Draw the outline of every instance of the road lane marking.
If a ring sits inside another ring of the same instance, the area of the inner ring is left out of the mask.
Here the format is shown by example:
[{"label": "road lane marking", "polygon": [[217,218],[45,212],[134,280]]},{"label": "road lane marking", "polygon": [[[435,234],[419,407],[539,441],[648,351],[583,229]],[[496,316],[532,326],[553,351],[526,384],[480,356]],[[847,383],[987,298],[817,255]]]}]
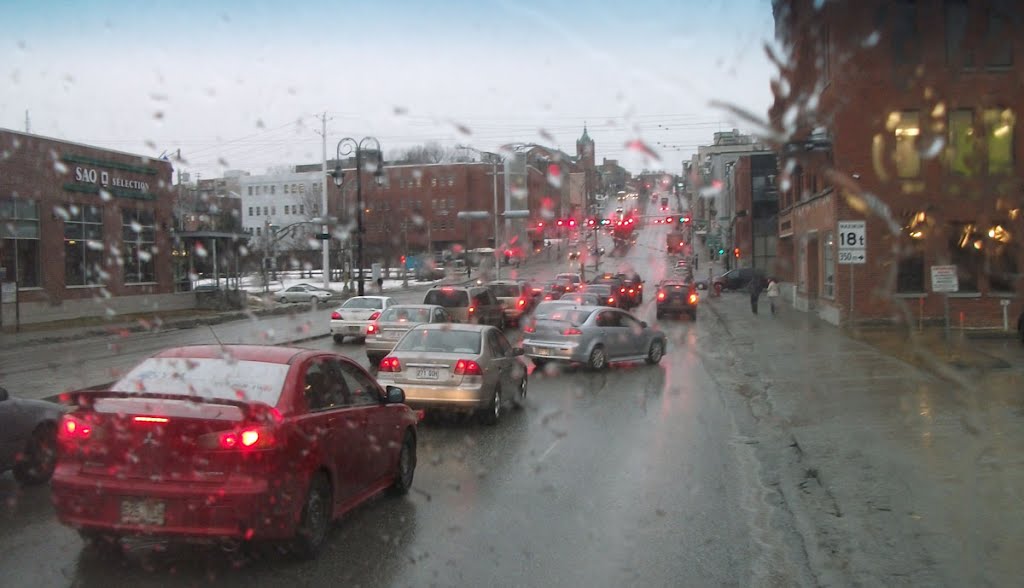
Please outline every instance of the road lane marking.
[{"label": "road lane marking", "polygon": [[538,462],[543,462],[545,459],[557,445],[560,440],[556,440],[552,442],[552,443],[543,454],[539,457]]}]

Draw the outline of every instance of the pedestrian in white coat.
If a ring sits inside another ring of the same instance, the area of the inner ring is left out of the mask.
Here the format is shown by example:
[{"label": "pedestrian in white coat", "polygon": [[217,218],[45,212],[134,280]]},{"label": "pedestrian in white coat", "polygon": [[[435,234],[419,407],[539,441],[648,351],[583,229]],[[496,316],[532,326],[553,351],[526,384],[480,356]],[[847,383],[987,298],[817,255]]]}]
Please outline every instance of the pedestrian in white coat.
[{"label": "pedestrian in white coat", "polygon": [[774,278],[770,278],[766,290],[766,294],[769,300],[771,314],[776,315],[776,299],[779,297],[780,291],[779,285]]}]

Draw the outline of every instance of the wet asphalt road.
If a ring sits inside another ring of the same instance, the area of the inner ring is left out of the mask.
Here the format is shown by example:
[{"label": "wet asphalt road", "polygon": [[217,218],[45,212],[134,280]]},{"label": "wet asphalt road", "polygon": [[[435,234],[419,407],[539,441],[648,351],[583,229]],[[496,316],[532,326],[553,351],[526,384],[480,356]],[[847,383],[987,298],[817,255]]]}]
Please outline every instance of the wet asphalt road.
[{"label": "wet asphalt road", "polygon": [[[323,553],[315,562],[297,562],[273,552],[234,557],[213,548],[134,544],[125,558],[110,558],[85,549],[75,533],[56,523],[46,488],[19,490],[9,475],[0,476],[0,586],[329,586],[741,586],[769,584],[759,563],[757,539],[764,537],[765,506],[753,498],[759,489],[744,446],[738,442],[732,412],[704,368],[702,343],[716,325],[710,319],[693,322],[661,321],[671,343],[660,366],[622,365],[600,374],[577,370],[531,375],[527,408],[510,413],[493,429],[460,418],[421,424],[419,460],[413,492],[405,498],[382,498],[357,510],[337,525]],[[664,271],[663,229],[651,227],[624,262],[637,266],[649,284],[647,300],[637,315],[653,323],[653,287]],[[366,361],[360,344],[336,345],[327,337],[302,345],[334,349]],[[795,571],[786,584],[803,583]]]}]

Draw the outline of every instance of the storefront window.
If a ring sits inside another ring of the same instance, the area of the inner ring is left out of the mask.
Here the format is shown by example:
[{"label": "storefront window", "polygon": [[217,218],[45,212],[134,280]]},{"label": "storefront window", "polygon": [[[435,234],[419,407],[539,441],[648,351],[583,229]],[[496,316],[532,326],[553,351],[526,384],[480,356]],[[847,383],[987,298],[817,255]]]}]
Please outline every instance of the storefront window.
[{"label": "storefront window", "polygon": [[979,277],[984,270],[985,258],[985,240],[974,223],[957,222],[951,224],[949,248],[951,263],[957,266],[959,285],[959,292],[979,292]]},{"label": "storefront window", "polygon": [[952,110],[949,114],[949,166],[951,171],[957,174],[967,176],[971,175],[974,155],[973,116],[973,112],[968,109]]},{"label": "storefront window", "polygon": [[830,299],[834,299],[835,295],[835,249],[834,234],[831,232],[827,232],[823,242],[823,297]]},{"label": "storefront window", "polygon": [[991,175],[1004,175],[1012,173],[1014,159],[1013,154],[1013,148],[1015,116],[1011,109],[991,109],[984,111],[983,116],[986,134],[988,158],[988,170]]},{"label": "storefront window", "polygon": [[122,209],[122,227],[124,280],[125,284],[155,282],[154,256],[155,223],[153,213],[149,211]]},{"label": "storefront window", "polygon": [[890,123],[894,128],[894,133],[896,142],[895,159],[898,177],[906,179],[917,178],[920,174],[920,154],[918,148],[918,139],[920,132],[919,113],[915,111],[906,111],[902,112],[895,112],[890,115]]},{"label": "storefront window", "polygon": [[69,286],[102,285],[105,274],[103,268],[103,259],[104,251],[103,238],[102,207],[87,205],[70,205],[67,210],[67,217],[64,224],[65,260],[65,284]]},{"label": "storefront window", "polygon": [[6,270],[5,280],[16,280],[19,287],[40,287],[39,219],[37,203],[32,201],[9,200],[0,202],[0,266]]}]

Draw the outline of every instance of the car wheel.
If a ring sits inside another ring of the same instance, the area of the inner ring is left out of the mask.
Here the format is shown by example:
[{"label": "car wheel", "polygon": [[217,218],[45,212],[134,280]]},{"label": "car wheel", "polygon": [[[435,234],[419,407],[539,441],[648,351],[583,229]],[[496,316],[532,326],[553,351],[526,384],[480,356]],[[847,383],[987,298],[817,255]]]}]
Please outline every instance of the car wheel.
[{"label": "car wheel", "polygon": [[32,434],[25,448],[22,460],[14,465],[13,472],[15,478],[21,485],[38,485],[47,482],[51,477],[55,468],[57,456],[56,449],[56,426],[52,423],[43,423],[38,426]]},{"label": "car wheel", "polygon": [[597,371],[605,369],[607,366],[607,357],[603,346],[598,345],[593,348],[590,354],[588,361],[588,365],[592,370]]},{"label": "car wheel", "polygon": [[288,299],[284,297],[282,297],[278,299],[278,302],[282,304],[286,304],[288,301]]},{"label": "car wheel", "polygon": [[540,358],[531,358],[532,362],[537,369],[543,369],[548,362],[548,360]]},{"label": "car wheel", "polygon": [[482,422],[487,425],[496,425],[499,421],[503,410],[500,386],[498,384],[495,388],[493,397],[489,406],[482,410],[480,414]]},{"label": "car wheel", "polygon": [[651,365],[655,365],[660,362],[664,354],[664,343],[660,340],[656,340],[651,343],[645,362]]},{"label": "car wheel", "polygon": [[335,343],[342,344],[345,339],[345,335],[336,334],[332,336]]},{"label": "car wheel", "polygon": [[417,452],[416,440],[412,432],[406,431],[399,455],[397,470],[395,480],[391,488],[393,494],[398,495],[405,495],[411,489],[417,461]]},{"label": "car wheel", "polygon": [[524,408],[526,400],[528,387],[528,379],[526,374],[524,374],[519,386],[516,398],[514,400],[514,404],[515,408],[520,409]]},{"label": "car wheel", "polygon": [[330,484],[325,474],[317,472],[311,480],[310,487],[302,511],[299,526],[292,547],[293,553],[301,559],[314,559],[325,542],[330,528],[332,517],[332,496]]}]

